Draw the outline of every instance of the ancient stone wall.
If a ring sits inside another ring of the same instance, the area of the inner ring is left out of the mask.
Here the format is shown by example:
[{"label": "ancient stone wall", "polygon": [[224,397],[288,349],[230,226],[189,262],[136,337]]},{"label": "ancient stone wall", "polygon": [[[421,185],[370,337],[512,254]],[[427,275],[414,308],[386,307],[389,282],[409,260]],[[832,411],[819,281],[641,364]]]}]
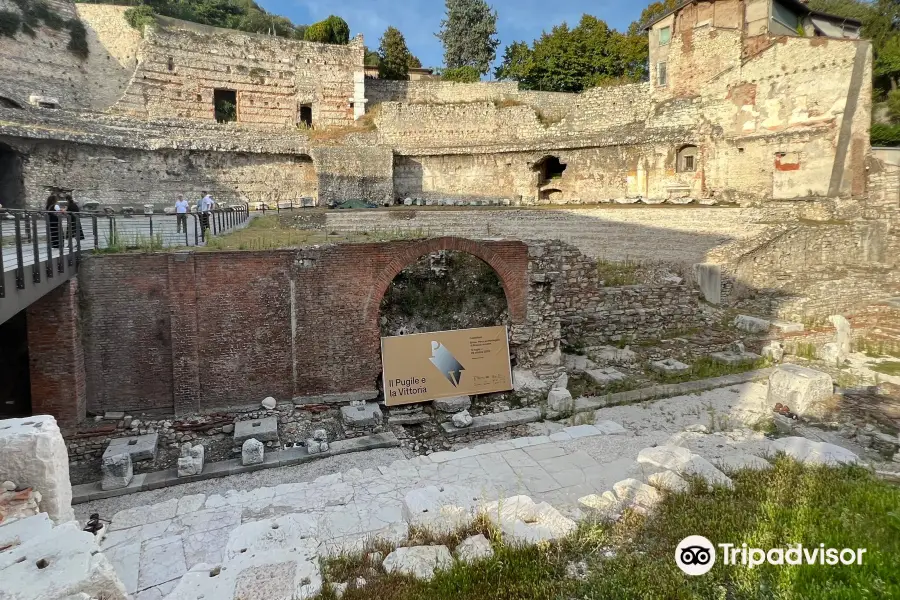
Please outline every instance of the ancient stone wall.
[{"label": "ancient stone wall", "polygon": [[139,206],[153,204],[159,207],[173,205],[178,195],[199,199],[203,190],[210,191],[219,202],[270,202],[317,196],[316,168],[312,158],[306,154],[287,155],[241,152],[224,152],[169,150],[148,151],[60,142],[15,139],[9,138],[8,143],[27,157],[24,170],[26,202],[29,206],[42,206],[48,187],[55,186],[74,190],[79,202],[96,201],[106,206]]},{"label": "ancient stone wall", "polygon": [[103,4],[88,4],[80,3],[75,5],[78,17],[86,27],[89,55],[84,65],[90,83],[87,87],[86,91],[90,99],[90,107],[95,110],[104,110],[117,102],[124,93],[133,77],[138,63],[138,54],[142,40],[140,32],[128,25],[123,16],[128,7]]},{"label": "ancient stone wall", "polygon": [[235,92],[237,102],[237,121],[244,123],[294,125],[300,121],[300,107],[311,106],[313,126],[347,125],[353,122],[354,75],[363,71],[363,42],[359,37],[344,45],[320,44],[221,29],[160,17],[157,24],[146,28],[135,75],[121,101],[112,110],[142,118],[172,116],[203,120],[214,120],[214,93],[216,89]]},{"label": "ancient stone wall", "polygon": [[381,79],[365,79],[366,96],[370,105],[386,102],[425,103],[455,103],[499,101],[517,94],[519,85],[515,82],[483,82],[468,84],[435,80],[400,81]]},{"label": "ancient stone wall", "polygon": [[586,256],[573,246],[559,241],[552,241],[541,244],[534,243],[529,247],[532,258],[531,279],[552,284],[552,310],[559,322],[561,336],[565,343],[575,348],[624,341],[657,340],[663,333],[694,327],[699,324],[698,291],[687,283],[643,283],[639,285],[605,286],[598,273],[597,261]]},{"label": "ancient stone wall", "polygon": [[315,153],[316,161],[315,169],[318,174],[318,196],[320,204],[351,199],[359,199],[379,203],[390,203],[394,198],[393,183],[393,155],[390,149],[382,147],[324,146],[317,149]]},{"label": "ancient stone wall", "polygon": [[[15,37],[0,36],[0,96],[7,98],[22,106],[26,106],[31,95],[43,96],[56,98],[62,107],[85,108],[90,105],[89,82],[86,75],[85,61],[67,48],[70,41],[70,33],[67,27],[55,30],[45,25],[34,29],[35,35],[31,36],[19,30]],[[68,0],[45,0],[47,7],[63,20],[75,17],[74,3]],[[0,9],[20,13],[18,6],[10,0],[1,0]]]}]

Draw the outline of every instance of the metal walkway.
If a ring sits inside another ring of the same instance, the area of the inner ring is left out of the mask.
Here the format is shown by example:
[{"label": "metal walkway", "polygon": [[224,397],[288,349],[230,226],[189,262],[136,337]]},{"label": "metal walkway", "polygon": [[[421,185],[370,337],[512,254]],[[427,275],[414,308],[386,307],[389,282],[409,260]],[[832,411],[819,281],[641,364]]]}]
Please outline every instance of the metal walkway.
[{"label": "metal walkway", "polygon": [[[109,215],[85,212],[76,215],[31,211],[11,211],[0,214],[0,260],[3,266],[3,275],[0,279],[0,325],[4,322],[76,274],[83,253],[102,251],[152,250],[203,245],[205,241],[200,215],[193,213],[186,215],[186,225],[180,232],[176,215]],[[213,235],[222,234],[245,225],[249,219],[249,208],[245,205],[212,211],[209,216],[208,227]]]}]

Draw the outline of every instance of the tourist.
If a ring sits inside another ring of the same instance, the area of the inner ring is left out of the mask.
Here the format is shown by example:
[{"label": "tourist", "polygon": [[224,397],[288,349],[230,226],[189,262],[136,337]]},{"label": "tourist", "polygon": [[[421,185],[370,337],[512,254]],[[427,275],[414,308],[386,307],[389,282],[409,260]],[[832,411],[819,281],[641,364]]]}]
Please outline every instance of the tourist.
[{"label": "tourist", "polygon": [[76,232],[77,230],[78,239],[83,240],[85,239],[82,227],[80,212],[80,208],[74,200],[71,194],[67,194],[65,198],[66,200],[66,212],[70,214],[69,219],[69,226],[68,233],[70,238],[75,238]]},{"label": "tourist", "polygon": [[198,211],[201,223],[201,230],[203,233],[203,238],[206,239],[206,233],[210,226],[210,213],[213,208],[215,203],[209,194],[205,191],[203,191],[203,196],[198,205]]},{"label": "tourist", "polygon": [[177,233],[181,233],[183,228],[184,232],[187,233],[187,214],[189,210],[189,202],[181,195],[179,195],[175,205],[177,224]]},{"label": "tourist", "polygon": [[55,194],[51,194],[46,200],[45,209],[47,213],[47,219],[52,248],[60,248],[60,221],[59,216],[62,211],[59,205]]}]

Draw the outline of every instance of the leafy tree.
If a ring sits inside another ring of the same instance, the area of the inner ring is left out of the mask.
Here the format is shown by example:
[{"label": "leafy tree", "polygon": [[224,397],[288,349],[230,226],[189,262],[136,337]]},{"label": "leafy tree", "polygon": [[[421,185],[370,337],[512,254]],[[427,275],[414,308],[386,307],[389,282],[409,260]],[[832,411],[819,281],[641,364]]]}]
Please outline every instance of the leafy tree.
[{"label": "leafy tree", "polygon": [[555,26],[549,33],[545,32],[530,48],[523,42],[515,42],[506,48],[501,64],[494,72],[499,79],[516,80],[525,89],[566,92],[578,92],[586,88],[606,84],[641,80],[646,76],[647,46],[645,36],[626,35],[609,28],[605,22],[589,15],[583,15],[577,27],[570,29],[566,23]]},{"label": "leafy tree", "polygon": [[499,80],[505,80],[522,81],[526,78],[532,58],[532,53],[531,49],[526,42],[521,42],[517,41],[510,44],[506,47],[500,65],[495,68],[494,75]]},{"label": "leafy tree", "polygon": [[334,44],[347,44],[349,41],[349,35],[350,31],[346,21],[339,17],[332,15],[326,19],[313,24],[308,27],[304,39],[307,41]]},{"label": "leafy tree", "polygon": [[415,69],[422,68],[422,64],[420,60],[415,56],[410,53],[409,57],[408,66],[409,69]]},{"label": "leafy tree", "polygon": [[365,47],[364,52],[364,66],[378,66],[380,62],[380,56],[378,52]]},{"label": "leafy tree", "polygon": [[499,42],[497,35],[497,13],[483,0],[446,0],[446,15],[441,24],[441,30],[436,34],[444,46],[444,64],[449,69],[467,66],[474,67],[479,74],[485,74],[494,60]]},{"label": "leafy tree", "polygon": [[472,83],[480,81],[480,74],[475,66],[466,65],[460,67],[443,69],[440,74],[441,78],[446,81],[465,83]]},{"label": "leafy tree", "polygon": [[410,56],[405,40],[401,32],[390,25],[381,38],[379,50],[379,79],[407,80]]}]

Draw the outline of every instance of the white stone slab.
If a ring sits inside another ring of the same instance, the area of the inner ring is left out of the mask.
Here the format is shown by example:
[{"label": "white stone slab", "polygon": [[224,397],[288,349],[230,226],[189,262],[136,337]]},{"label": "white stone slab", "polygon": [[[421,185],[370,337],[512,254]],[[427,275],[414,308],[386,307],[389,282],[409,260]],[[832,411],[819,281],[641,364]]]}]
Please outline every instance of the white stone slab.
[{"label": "white stone slab", "polygon": [[0,481],[14,481],[20,488],[29,487],[41,493],[40,510],[47,513],[54,522],[61,523],[75,519],[71,505],[72,497],[67,448],[55,419],[47,414],[26,418],[0,420]]},{"label": "white stone slab", "polygon": [[829,405],[833,394],[833,384],[830,374],[792,364],[778,366],[770,375],[767,401],[772,408],[778,403],[788,406],[791,411],[801,416],[816,418],[824,418],[829,409]]},{"label": "white stone slab", "polygon": [[399,548],[392,552],[384,559],[383,566],[385,572],[406,574],[424,580],[432,579],[436,571],[449,570],[453,565],[453,559],[447,547],[442,545],[440,546],[419,546]]}]

